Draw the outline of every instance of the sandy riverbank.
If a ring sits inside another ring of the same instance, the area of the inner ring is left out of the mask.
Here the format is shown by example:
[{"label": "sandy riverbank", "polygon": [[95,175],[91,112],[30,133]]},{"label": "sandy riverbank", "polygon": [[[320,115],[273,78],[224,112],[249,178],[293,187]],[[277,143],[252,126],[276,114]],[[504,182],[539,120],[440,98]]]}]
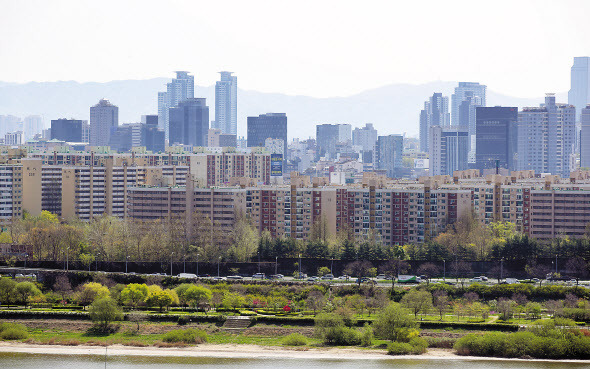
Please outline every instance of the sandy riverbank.
[{"label": "sandy riverbank", "polygon": [[[420,355],[392,356],[387,355],[385,350],[367,350],[348,348],[320,348],[304,349],[277,347],[256,346],[256,345],[203,344],[197,346],[178,348],[134,347],[118,345],[109,346],[106,350],[108,356],[142,356],[171,357],[192,357],[258,359],[263,358],[286,359],[364,360],[408,360],[412,359],[427,360],[472,360],[481,361],[496,360],[537,361],[555,361],[553,360],[536,360],[489,358],[455,355],[452,350],[440,349],[430,349],[426,354]],[[0,342],[0,353],[17,353],[63,355],[105,355],[105,347],[97,346],[74,346],[40,345],[20,343]],[[590,360],[560,360],[557,362],[590,363]]]}]

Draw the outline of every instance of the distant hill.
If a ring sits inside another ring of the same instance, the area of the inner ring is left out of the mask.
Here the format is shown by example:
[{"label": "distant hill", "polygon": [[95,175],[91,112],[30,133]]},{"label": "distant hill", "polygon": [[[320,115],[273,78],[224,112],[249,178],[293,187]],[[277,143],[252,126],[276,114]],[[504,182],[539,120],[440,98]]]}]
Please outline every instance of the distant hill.
[{"label": "distant hill", "polygon": [[[450,97],[457,82],[438,81],[419,85],[401,84],[393,84],[369,90],[347,97],[319,98],[252,91],[240,89],[238,93],[238,133],[242,136],[246,136],[246,117],[269,112],[287,112],[289,124],[289,136],[305,138],[315,136],[315,125],[322,123],[349,123],[356,127],[362,126],[367,122],[372,122],[381,134],[406,133],[412,136],[418,134],[419,112],[425,100],[434,92],[441,92]],[[73,81],[45,82],[34,82],[23,84],[0,82],[0,114],[10,114],[23,117],[30,114],[43,115],[46,126],[53,119],[64,117],[69,118],[88,119],[90,106],[96,104],[100,98],[106,98],[119,107],[120,123],[137,122],[143,114],[157,114],[157,92],[164,90],[169,78],[156,78],[145,80],[126,80],[101,83],[80,83]],[[536,106],[543,101],[543,97],[533,98],[517,98],[504,95],[488,90],[488,106],[500,105],[509,106]],[[210,119],[214,121],[214,86],[195,86],[195,97],[206,97],[210,108]],[[566,93],[557,94],[558,103],[567,101]]]}]

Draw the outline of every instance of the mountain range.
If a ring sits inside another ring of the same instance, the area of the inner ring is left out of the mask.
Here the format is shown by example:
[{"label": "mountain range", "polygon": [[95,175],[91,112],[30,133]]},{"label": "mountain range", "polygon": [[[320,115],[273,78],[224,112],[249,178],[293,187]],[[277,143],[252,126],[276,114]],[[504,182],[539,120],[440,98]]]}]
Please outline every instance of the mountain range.
[{"label": "mountain range", "polygon": [[[289,137],[309,138],[315,136],[315,125],[325,123],[350,123],[353,127],[362,127],[366,122],[373,123],[379,134],[398,134],[405,133],[409,136],[417,136],[419,131],[419,115],[425,101],[436,91],[450,97],[457,82],[437,81],[424,84],[392,84],[364,91],[354,95],[343,97],[319,98],[304,96],[294,96],[278,93],[268,93],[238,89],[238,135],[246,136],[246,117],[271,112],[283,112],[288,115]],[[141,80],[124,80],[101,83],[93,82],[81,83],[73,81],[14,83],[0,82],[0,115],[14,115],[22,117],[29,115],[42,115],[47,127],[51,119],[64,118],[89,119],[89,106],[96,104],[103,97],[119,107],[119,123],[138,122],[143,114],[157,114],[157,92],[164,90],[169,79],[163,78]],[[537,106],[543,102],[544,97],[522,98],[512,97],[487,89],[487,106]],[[214,120],[214,86],[195,86],[195,97],[205,97],[210,108],[210,120]],[[557,102],[567,102],[567,93],[557,93]]]}]

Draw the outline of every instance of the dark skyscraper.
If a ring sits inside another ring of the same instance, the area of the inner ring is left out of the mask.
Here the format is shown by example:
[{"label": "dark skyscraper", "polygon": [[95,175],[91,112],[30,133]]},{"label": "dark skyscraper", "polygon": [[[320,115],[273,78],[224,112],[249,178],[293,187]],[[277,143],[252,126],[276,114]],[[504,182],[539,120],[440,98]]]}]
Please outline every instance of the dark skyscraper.
[{"label": "dark skyscraper", "polygon": [[145,140],[144,145],[148,151],[156,153],[165,151],[165,132],[158,127],[158,115],[147,115],[144,117],[145,129]]},{"label": "dark skyscraper", "polygon": [[495,168],[497,160],[500,168],[505,168],[511,171],[516,170],[516,164],[515,155],[517,152],[518,141],[517,136],[518,108],[514,107],[477,107],[476,112],[476,168],[483,172],[484,169],[490,169]]},{"label": "dark skyscraper", "polygon": [[169,109],[169,139],[170,145],[178,144],[194,146],[207,146],[207,132],[209,128],[209,109],[204,98],[191,98],[184,101],[179,102],[177,106]]},{"label": "dark skyscraper", "polygon": [[51,139],[55,139],[67,142],[84,142],[84,134],[85,128],[87,131],[87,122],[82,120],[67,119],[61,118],[62,119],[52,120],[51,123]]},{"label": "dark skyscraper", "polygon": [[265,114],[262,114],[257,117],[247,117],[247,147],[265,147],[265,142],[266,138],[281,139],[284,141],[284,149],[283,158],[286,159],[287,139],[287,117],[285,113],[269,113]]}]

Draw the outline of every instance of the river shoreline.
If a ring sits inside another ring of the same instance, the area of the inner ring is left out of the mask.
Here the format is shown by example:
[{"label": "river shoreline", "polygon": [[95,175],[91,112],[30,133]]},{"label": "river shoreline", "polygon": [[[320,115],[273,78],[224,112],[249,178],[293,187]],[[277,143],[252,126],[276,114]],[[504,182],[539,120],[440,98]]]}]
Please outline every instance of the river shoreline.
[{"label": "river shoreline", "polygon": [[335,360],[451,360],[474,361],[522,361],[527,362],[590,363],[590,360],[557,360],[535,359],[513,359],[456,355],[452,350],[442,349],[431,349],[423,355],[413,355],[393,356],[387,355],[385,350],[368,350],[348,348],[290,348],[269,346],[216,344],[204,344],[196,346],[177,348],[133,347],[118,345],[113,345],[106,348],[102,346],[66,346],[0,342],[0,353],[42,354],[49,355],[89,355],[110,356],[175,357],[214,358],[249,359],[261,359],[265,358],[282,359],[312,359]]}]

